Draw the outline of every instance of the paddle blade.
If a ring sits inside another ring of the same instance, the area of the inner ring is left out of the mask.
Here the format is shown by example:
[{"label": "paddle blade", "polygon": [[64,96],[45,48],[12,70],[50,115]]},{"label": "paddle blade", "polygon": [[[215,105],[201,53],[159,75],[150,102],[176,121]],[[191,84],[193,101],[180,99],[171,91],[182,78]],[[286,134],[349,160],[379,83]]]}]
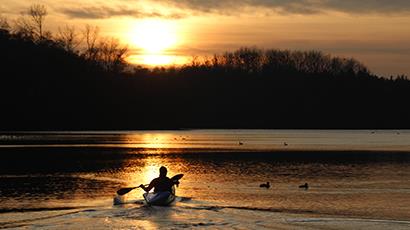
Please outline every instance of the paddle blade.
[{"label": "paddle blade", "polygon": [[119,195],[123,195],[131,191],[136,188],[139,188],[137,187],[131,187],[127,188],[122,188],[117,191],[118,196]]},{"label": "paddle blade", "polygon": [[178,174],[174,176],[170,179],[173,181],[177,181],[183,177],[185,175],[183,174]]}]

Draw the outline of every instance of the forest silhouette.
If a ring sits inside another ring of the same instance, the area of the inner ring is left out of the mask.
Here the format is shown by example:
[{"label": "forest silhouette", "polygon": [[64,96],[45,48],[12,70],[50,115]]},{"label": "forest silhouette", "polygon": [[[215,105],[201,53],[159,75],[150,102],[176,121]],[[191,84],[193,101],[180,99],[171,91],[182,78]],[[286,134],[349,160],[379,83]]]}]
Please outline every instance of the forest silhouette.
[{"label": "forest silhouette", "polygon": [[114,39],[100,37],[96,27],[88,26],[80,32],[69,26],[61,27],[55,35],[44,29],[44,22],[47,12],[44,6],[34,4],[27,13],[11,23],[5,18],[0,18],[0,94],[1,98],[0,129],[5,130],[91,130],[211,128],[326,128],[359,129],[410,128],[410,108],[407,103],[410,98],[410,82],[405,75],[387,78],[374,75],[362,64],[355,59],[334,57],[318,51],[265,50],[254,47],[246,47],[205,58],[193,58],[191,62],[181,66],[149,68],[129,65],[126,61],[128,48]]}]

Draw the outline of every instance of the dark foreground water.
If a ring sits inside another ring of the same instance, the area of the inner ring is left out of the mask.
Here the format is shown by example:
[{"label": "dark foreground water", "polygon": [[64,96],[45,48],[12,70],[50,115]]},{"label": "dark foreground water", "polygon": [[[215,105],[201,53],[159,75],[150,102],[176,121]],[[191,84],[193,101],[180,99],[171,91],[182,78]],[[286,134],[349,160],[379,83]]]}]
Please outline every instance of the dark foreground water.
[{"label": "dark foreground water", "polygon": [[[0,133],[0,228],[91,229],[142,229],[214,228],[264,229],[410,229],[410,131],[382,131],[362,130],[358,131],[234,130],[194,130],[189,131],[94,132],[14,133]],[[142,204],[142,190],[135,190],[123,198],[124,205],[112,205],[116,190],[122,187],[133,186],[148,182],[157,175],[158,168],[162,165],[168,166],[170,176],[180,173],[185,174],[177,191],[178,199],[172,207],[149,207]],[[261,189],[258,185],[267,181],[273,185],[270,189]],[[298,188],[303,183],[309,183],[309,190]]]}]

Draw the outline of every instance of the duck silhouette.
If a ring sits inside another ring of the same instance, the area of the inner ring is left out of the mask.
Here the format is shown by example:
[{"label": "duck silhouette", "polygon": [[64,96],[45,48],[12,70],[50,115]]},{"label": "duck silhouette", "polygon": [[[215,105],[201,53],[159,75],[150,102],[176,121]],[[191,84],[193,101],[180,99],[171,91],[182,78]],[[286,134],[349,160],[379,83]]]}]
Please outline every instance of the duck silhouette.
[{"label": "duck silhouette", "polygon": [[268,188],[266,189],[270,188],[270,183],[268,182],[267,181],[265,185],[264,183],[259,185],[261,186],[259,187],[264,188]]},{"label": "duck silhouette", "polygon": [[243,142],[239,142],[239,145],[243,145]]},{"label": "duck silhouette", "polygon": [[308,183],[306,183],[304,184],[299,186],[299,188],[304,188],[306,191],[309,187]]}]

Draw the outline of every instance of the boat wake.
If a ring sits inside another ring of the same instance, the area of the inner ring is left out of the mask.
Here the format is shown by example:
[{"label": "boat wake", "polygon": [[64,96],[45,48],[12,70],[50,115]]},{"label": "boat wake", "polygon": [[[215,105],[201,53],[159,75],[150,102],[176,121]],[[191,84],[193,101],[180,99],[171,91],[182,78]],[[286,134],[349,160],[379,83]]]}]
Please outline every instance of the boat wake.
[{"label": "boat wake", "polygon": [[281,226],[285,229],[294,229],[317,228],[329,226],[351,226],[366,229],[370,226],[376,229],[388,228],[403,229],[410,227],[410,220],[395,220],[356,218],[340,215],[329,217],[330,213],[323,213],[313,210],[287,209],[263,207],[255,207],[224,205],[217,205],[203,201],[193,200],[189,197],[177,197],[175,203],[169,207],[145,205],[142,199],[125,201],[119,205],[107,206],[81,207],[30,208],[1,210],[5,215],[9,215],[7,219],[12,221],[0,222],[0,229],[11,228],[29,228],[34,226],[51,227],[66,227],[70,224],[81,223],[86,220],[90,227],[103,228],[108,223],[124,229],[142,225],[149,229],[153,226],[157,228],[193,228],[198,227],[219,228],[230,228],[238,225],[251,228],[271,228]]},{"label": "boat wake", "polygon": [[17,213],[28,212],[35,212],[54,211],[55,211],[74,210],[92,208],[92,206],[82,206],[74,207],[66,206],[68,207],[61,206],[63,207],[44,207],[26,208],[6,208],[0,209],[0,213],[14,213],[19,212]]},{"label": "boat wake", "polygon": [[[33,216],[29,218],[3,222],[0,222],[0,229],[16,228],[21,227],[30,226],[33,222],[56,218],[83,212],[89,212],[96,211],[93,209],[84,209],[84,207],[57,207],[53,208],[33,208],[11,209],[1,209],[0,212],[7,213],[22,213],[22,212],[26,213],[31,212],[26,216]],[[50,216],[49,213],[55,211],[60,211],[56,214]],[[34,217],[36,216],[31,214],[34,213],[40,213],[38,217]],[[48,214],[41,215],[46,212]],[[67,210],[69,212],[63,212]]]},{"label": "boat wake", "polygon": [[383,224],[381,223],[388,224],[397,224],[410,225],[410,221],[401,220],[397,220],[377,219],[357,218],[287,218],[286,221],[290,223],[304,223],[325,222],[363,222],[376,223]]},{"label": "boat wake", "polygon": [[[126,200],[124,196],[116,195],[113,199],[113,205],[115,206],[119,205],[136,204],[144,205],[145,203],[144,199],[130,200]],[[174,205],[178,202],[182,202],[183,203],[191,201],[193,199],[190,197],[181,197],[177,196],[176,198],[175,196],[175,201],[171,204]]]}]

